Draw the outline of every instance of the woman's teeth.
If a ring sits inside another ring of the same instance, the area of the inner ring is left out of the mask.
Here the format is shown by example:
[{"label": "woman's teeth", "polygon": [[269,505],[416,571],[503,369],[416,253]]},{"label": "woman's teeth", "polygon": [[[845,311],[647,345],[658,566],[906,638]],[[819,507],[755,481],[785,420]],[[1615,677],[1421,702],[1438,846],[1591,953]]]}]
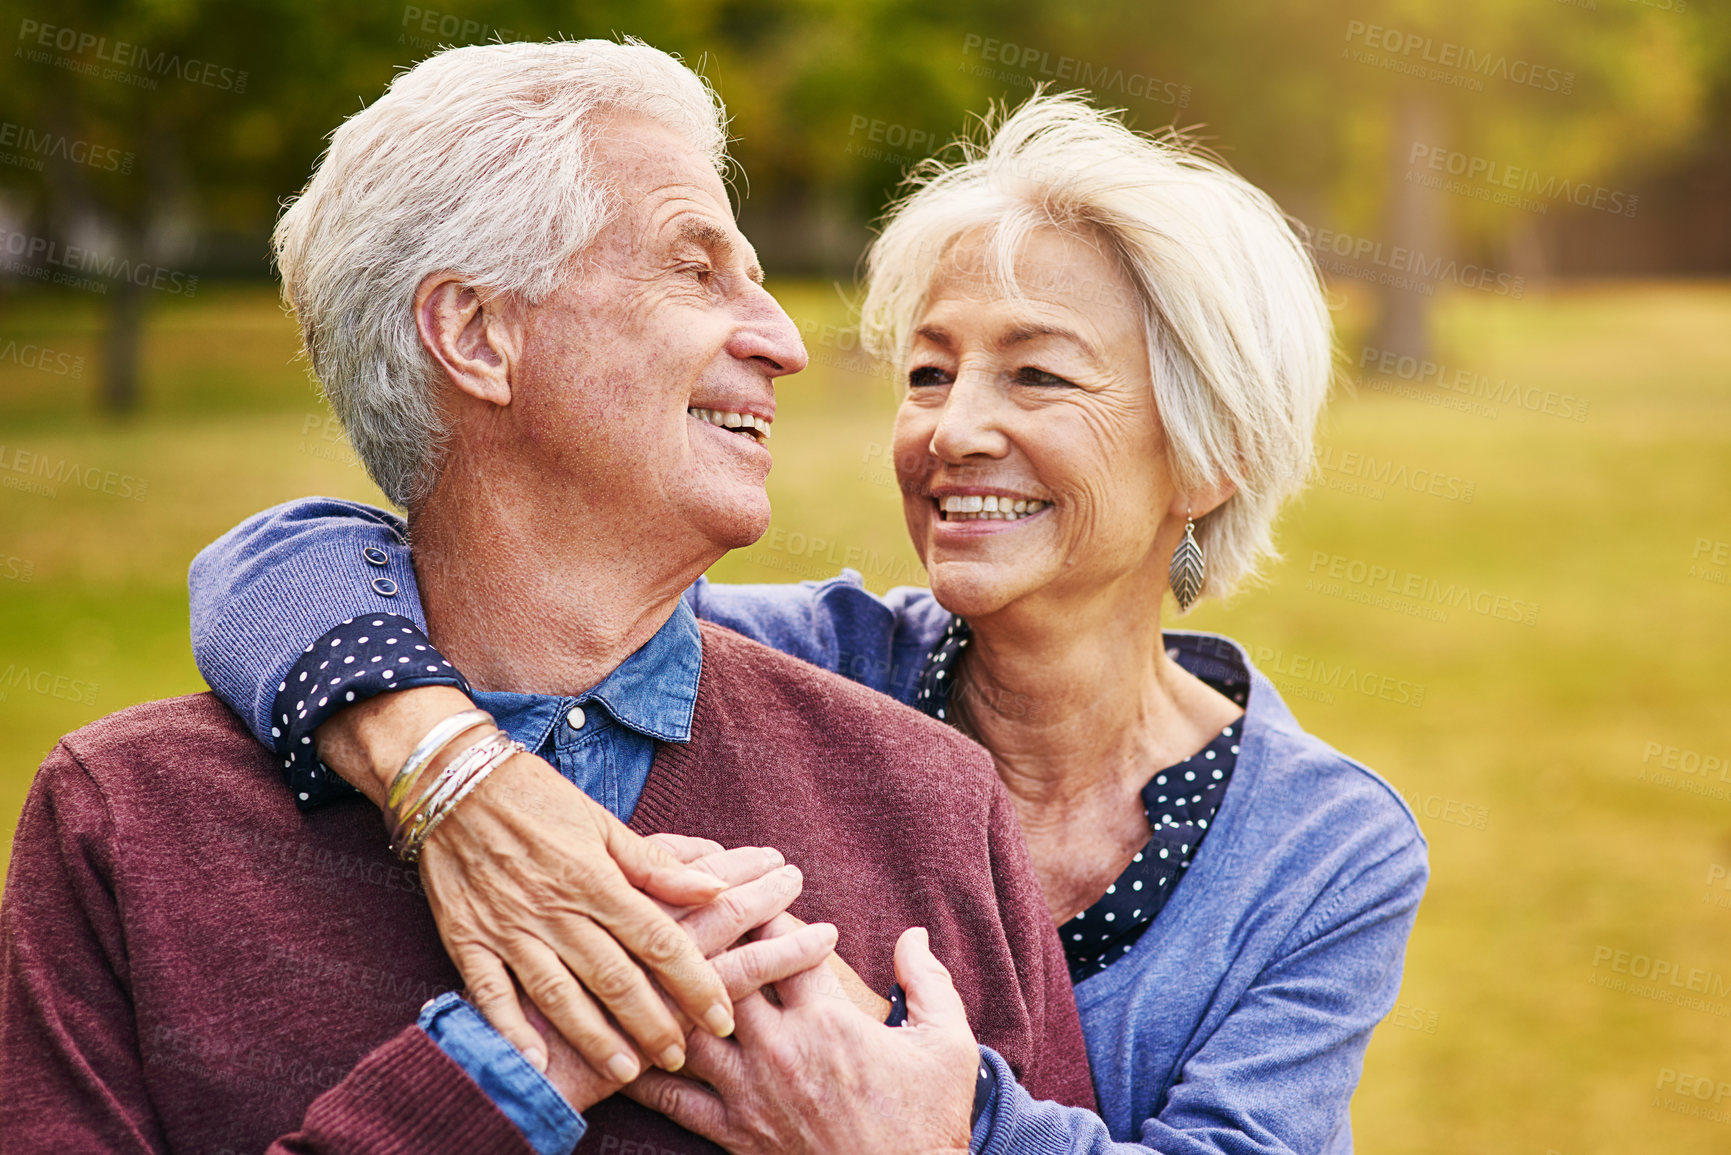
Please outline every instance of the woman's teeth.
[{"label": "woman's teeth", "polygon": [[940,500],[940,508],[945,521],[955,521],[989,519],[1013,521],[1038,513],[1048,506],[1050,502],[992,495],[948,495]]},{"label": "woman's teeth", "polygon": [[746,436],[761,440],[767,439],[770,434],[771,422],[751,414],[722,411],[692,407],[687,411],[699,419],[717,426],[733,430]]}]

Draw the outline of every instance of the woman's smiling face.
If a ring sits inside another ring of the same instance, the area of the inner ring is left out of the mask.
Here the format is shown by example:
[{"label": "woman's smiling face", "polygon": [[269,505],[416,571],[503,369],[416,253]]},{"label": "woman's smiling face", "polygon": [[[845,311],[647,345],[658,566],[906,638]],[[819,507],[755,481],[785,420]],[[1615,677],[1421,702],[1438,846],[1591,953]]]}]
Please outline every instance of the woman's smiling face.
[{"label": "woman's smiling face", "polygon": [[1117,260],[1084,236],[1047,229],[1031,234],[1018,254],[1015,272],[1021,296],[1005,296],[987,275],[987,250],[977,237],[962,239],[946,258],[916,328],[908,362],[908,388],[894,424],[895,457],[908,529],[941,604],[970,618],[995,611],[1032,594],[1062,600],[1092,596],[1123,580],[1165,584],[1163,547],[1169,553],[1184,512],[1167,465],[1164,438],[1154,400],[1139,296]]}]

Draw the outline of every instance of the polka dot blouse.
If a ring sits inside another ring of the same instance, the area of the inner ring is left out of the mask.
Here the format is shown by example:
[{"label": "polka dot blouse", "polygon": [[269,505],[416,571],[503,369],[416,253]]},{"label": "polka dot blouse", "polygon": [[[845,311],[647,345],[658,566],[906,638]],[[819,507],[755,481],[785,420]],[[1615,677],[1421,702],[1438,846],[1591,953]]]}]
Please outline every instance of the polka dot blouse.
[{"label": "polka dot blouse", "polygon": [[[1241,723],[1235,720],[1194,755],[1155,774],[1141,792],[1150,832],[1149,840],[1097,902],[1062,925],[1059,931],[1075,984],[1102,971],[1129,952],[1164,906],[1187,870],[1216,815],[1237,760]],[[970,632],[963,619],[955,616],[929,656],[914,704],[928,715],[953,724],[948,700],[956,663],[968,644]],[[1226,680],[1204,679],[1210,686],[1241,706],[1246,702],[1248,683],[1229,674]]]},{"label": "polka dot blouse", "polygon": [[411,619],[389,613],[348,619],[307,647],[279,686],[273,706],[272,735],[289,786],[298,805],[304,809],[356,792],[318,760],[313,746],[313,731],[343,708],[390,690],[447,684],[469,692],[467,681],[434,647]]}]

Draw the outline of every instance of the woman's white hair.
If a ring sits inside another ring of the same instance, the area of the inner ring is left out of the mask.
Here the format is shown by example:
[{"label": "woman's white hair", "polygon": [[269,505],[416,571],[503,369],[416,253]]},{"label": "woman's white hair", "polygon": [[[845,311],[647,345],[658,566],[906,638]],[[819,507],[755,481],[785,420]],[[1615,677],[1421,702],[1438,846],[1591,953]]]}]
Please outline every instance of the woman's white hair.
[{"label": "woman's white hair", "polygon": [[929,159],[909,178],[913,190],[895,205],[869,253],[861,335],[868,349],[905,367],[914,330],[947,255],[963,237],[983,242],[996,282],[1006,294],[1020,294],[1014,271],[1017,255],[1031,233],[1048,227],[1092,237],[1116,257],[1135,288],[1146,332],[1154,392],[1173,475],[1183,491],[1229,479],[1237,492],[1196,525],[1207,560],[1204,596],[1224,596],[1274,553],[1271,527],[1283,501],[1303,486],[1313,466],[1313,434],[1332,374],[1332,326],[1319,275],[1300,238],[1269,196],[1175,136],[1158,139],[1136,133],[1077,94],[1035,94],[1013,111],[996,111],[983,119],[981,138],[958,141],[959,160]]},{"label": "woman's white hair", "polygon": [[560,283],[571,261],[594,241],[619,204],[605,173],[595,171],[588,126],[597,113],[615,111],[645,114],[677,132],[725,172],[725,110],[708,84],[673,57],[640,42],[587,41],[495,44],[441,51],[396,78],[381,99],[339,126],[305,191],[283,212],[272,239],[286,300],[297,316],[314,372],[372,478],[392,501],[408,507],[424,496],[436,478],[446,425],[436,401],[434,364],[421,345],[412,306],[416,288],[428,274],[450,269],[487,295],[506,294],[536,304]]}]

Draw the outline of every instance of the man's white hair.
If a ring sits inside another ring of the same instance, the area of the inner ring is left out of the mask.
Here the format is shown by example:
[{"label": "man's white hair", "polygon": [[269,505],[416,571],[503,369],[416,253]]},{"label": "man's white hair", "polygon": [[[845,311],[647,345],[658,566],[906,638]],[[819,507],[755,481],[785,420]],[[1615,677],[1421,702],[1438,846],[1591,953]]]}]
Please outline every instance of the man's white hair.
[{"label": "man's white hair", "polygon": [[[1017,253],[1035,230],[1053,228],[1090,237],[1115,256],[1134,287],[1147,338],[1154,395],[1174,476],[1184,491],[1229,478],[1236,494],[1196,525],[1207,560],[1204,596],[1224,596],[1273,554],[1272,524],[1283,501],[1303,486],[1313,466],[1313,436],[1332,373],[1332,326],[1319,275],[1299,236],[1270,198],[1239,176],[1176,139],[1140,135],[1076,95],[1035,94],[1016,109],[985,117],[982,138],[959,141],[959,160],[928,160],[911,178],[912,190],[893,210],[869,254],[861,333],[867,348],[905,368],[915,328],[947,256],[964,237],[983,241],[994,280],[1005,294],[1020,294],[1014,270]],[[1101,286],[1069,286],[1082,294]]]},{"label": "man's white hair", "polygon": [[417,286],[430,273],[450,269],[487,295],[506,294],[536,304],[560,283],[571,261],[594,241],[620,203],[604,172],[595,172],[589,128],[595,114],[614,111],[644,114],[676,131],[723,173],[726,162],[725,109],[709,85],[674,57],[640,42],[589,41],[495,44],[442,51],[397,77],[381,99],[339,126],[305,191],[283,212],[272,239],[286,300],[297,316],[314,372],[371,477],[392,501],[409,507],[431,490],[447,428],[436,401],[437,368],[420,343],[412,305]]}]

